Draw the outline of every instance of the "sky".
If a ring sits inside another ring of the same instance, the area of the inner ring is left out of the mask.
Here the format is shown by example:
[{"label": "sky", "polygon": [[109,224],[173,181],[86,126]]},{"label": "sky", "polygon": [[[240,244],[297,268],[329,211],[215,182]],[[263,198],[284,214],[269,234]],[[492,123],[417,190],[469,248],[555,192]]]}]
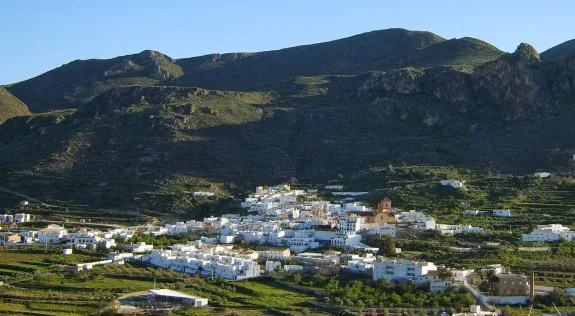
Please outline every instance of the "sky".
[{"label": "sky", "polygon": [[107,58],[136,53],[146,49],[159,51],[173,58],[191,57],[211,53],[237,52],[270,50],[337,39],[369,31],[397,27],[413,30],[431,31],[447,39],[467,36],[482,39],[505,51],[513,51],[520,42],[530,43],[540,52],[575,37],[575,22],[572,15],[575,10],[575,0],[536,1],[498,0],[469,1],[459,0],[405,0],[399,1],[373,0],[240,0],[208,0],[196,1],[154,0],[43,1],[29,0],[3,0],[0,5],[0,34],[3,44],[0,50],[0,84],[8,84],[31,78],[76,59]]}]

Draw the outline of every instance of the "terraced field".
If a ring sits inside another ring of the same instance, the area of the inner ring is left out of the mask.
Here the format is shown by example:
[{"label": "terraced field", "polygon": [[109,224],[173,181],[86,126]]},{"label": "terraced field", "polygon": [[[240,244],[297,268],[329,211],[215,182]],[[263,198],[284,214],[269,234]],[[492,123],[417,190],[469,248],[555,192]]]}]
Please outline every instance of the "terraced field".
[{"label": "terraced field", "polygon": [[90,271],[73,274],[65,271],[64,265],[87,261],[97,260],[100,255],[96,253],[75,254],[71,256],[63,256],[56,253],[45,253],[24,249],[10,249],[2,248],[0,259],[0,275],[6,283],[0,289],[0,315],[96,315],[101,311],[117,305],[116,298],[127,293],[143,291],[153,288],[169,288],[208,298],[212,307],[202,310],[176,310],[173,315],[199,315],[235,313],[239,315],[265,315],[286,312],[292,315],[327,315],[316,311],[307,303],[314,296],[294,291],[266,279],[228,283],[221,280],[206,280],[169,270],[161,270],[136,264],[99,266]]}]

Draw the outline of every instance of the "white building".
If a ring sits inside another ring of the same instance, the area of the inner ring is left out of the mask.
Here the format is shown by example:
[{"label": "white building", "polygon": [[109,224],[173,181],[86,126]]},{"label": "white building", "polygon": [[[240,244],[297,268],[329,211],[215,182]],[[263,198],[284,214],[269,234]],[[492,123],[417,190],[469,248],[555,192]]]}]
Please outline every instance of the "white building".
[{"label": "white building", "polygon": [[153,289],[146,292],[139,292],[131,294],[127,294],[120,297],[118,299],[123,305],[139,307],[162,306],[167,304],[171,305],[178,304],[196,307],[204,307],[208,305],[208,300],[209,299],[190,295],[180,292],[167,289]]},{"label": "white building", "polygon": [[509,209],[501,209],[499,210],[493,210],[493,216],[500,217],[511,217],[511,210]]},{"label": "white building", "polygon": [[188,232],[188,226],[183,222],[177,222],[174,224],[167,224],[165,225],[166,231],[166,233],[170,235],[187,234]]},{"label": "white building", "polygon": [[291,254],[291,252],[289,248],[269,248],[267,249],[258,251],[259,257],[259,258],[263,259],[272,260],[286,260],[290,258]]},{"label": "white building", "polygon": [[534,173],[534,176],[540,178],[547,178],[551,176],[551,173],[547,172],[538,172]]},{"label": "white building", "polygon": [[193,192],[193,195],[199,197],[214,197],[216,194],[212,192],[201,191],[200,191]]},{"label": "white building", "polygon": [[359,232],[362,228],[362,217],[355,215],[351,214],[353,215],[345,215],[340,217],[339,226],[340,231],[345,233],[350,232]]},{"label": "white building", "polygon": [[154,248],[154,246],[150,244],[146,244],[145,242],[138,242],[140,243],[133,244],[129,244],[124,246],[124,249],[131,252],[136,253],[144,253],[152,251]]},{"label": "white building", "polygon": [[456,189],[461,189],[464,187],[465,183],[465,181],[455,180],[440,180],[440,182],[439,183],[444,186],[449,186]]},{"label": "white building", "polygon": [[283,270],[288,273],[298,273],[303,271],[303,266],[301,265],[284,265]]},{"label": "white building", "polygon": [[527,242],[531,242],[538,241],[542,242],[557,241],[563,239],[570,241],[575,240],[575,232],[570,230],[566,227],[560,224],[553,224],[549,225],[538,225],[534,231],[529,234],[522,234],[522,241]]},{"label": "white building", "polygon": [[423,213],[413,210],[406,212],[400,212],[397,220],[400,222],[410,223],[414,224],[418,227],[424,229],[436,229],[436,222],[434,218]]},{"label": "white building", "polygon": [[50,224],[45,228],[38,231],[38,242],[42,244],[53,243],[58,243],[62,237],[63,237],[67,234],[67,230],[60,226],[55,224]]},{"label": "white building", "polygon": [[266,273],[273,273],[280,270],[281,268],[281,262],[277,261],[275,261],[267,260],[265,263],[265,269]]},{"label": "white building", "polygon": [[374,263],[377,258],[371,255],[366,255],[365,257],[361,257],[354,254],[351,259],[347,263],[346,269],[350,272],[355,273],[371,274],[373,269]]},{"label": "white building", "polygon": [[374,263],[373,270],[373,280],[376,281],[380,279],[385,279],[392,281],[415,280],[417,277],[426,275],[431,271],[437,271],[437,266],[430,262],[422,262],[416,261],[416,262],[400,260],[394,260],[381,257]]},{"label": "white building", "polygon": [[442,279],[438,277],[434,277],[430,282],[430,292],[433,293],[444,292],[450,288],[454,287],[455,285],[453,278],[450,278]]},{"label": "white building", "polygon": [[5,224],[9,224],[13,222],[14,220],[14,216],[9,214],[0,214],[0,222]]},{"label": "white building", "polygon": [[241,255],[229,251],[228,248],[219,246],[208,248],[198,248],[194,245],[174,245],[171,250],[153,250],[149,255],[143,256],[141,260],[162,268],[178,271],[190,274],[199,274],[205,277],[219,277],[230,280],[241,280],[256,277],[260,275],[260,267],[256,261],[239,257]]},{"label": "white building", "polygon": [[445,235],[452,235],[466,233],[485,233],[485,230],[482,228],[476,227],[469,225],[453,225],[441,224],[437,224],[436,226],[436,230]]},{"label": "white building", "polygon": [[384,236],[388,236],[395,237],[397,232],[397,228],[396,225],[392,225],[385,223],[387,224],[379,225],[373,225],[368,234],[371,235]]},{"label": "white building", "polygon": [[17,223],[23,223],[30,222],[30,218],[31,218],[30,214],[24,213],[19,213],[14,215],[14,221]]}]

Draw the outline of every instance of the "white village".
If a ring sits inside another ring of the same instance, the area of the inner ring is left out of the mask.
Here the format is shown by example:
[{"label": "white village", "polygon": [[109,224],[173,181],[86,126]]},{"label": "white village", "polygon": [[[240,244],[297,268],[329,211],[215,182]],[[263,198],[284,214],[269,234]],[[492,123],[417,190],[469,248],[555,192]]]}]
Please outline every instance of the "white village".
[{"label": "white village", "polygon": [[[324,189],[340,200],[330,202],[319,198],[317,189],[292,189],[288,184],[258,188],[240,204],[245,210],[244,215],[230,214],[197,220],[132,227],[118,227],[103,231],[87,228],[69,230],[62,224],[49,224],[44,229],[15,232],[2,231],[0,245],[23,247],[37,245],[44,246],[61,245],[63,256],[82,250],[98,250],[107,252],[107,256],[98,261],[77,264],[68,268],[77,272],[92,270],[94,266],[123,264],[127,261],[136,261],[160,269],[166,269],[210,279],[218,278],[231,281],[237,281],[274,275],[278,273],[331,276],[340,271],[370,277],[373,281],[408,282],[427,287],[431,294],[457,288],[469,292],[480,302],[477,307],[472,305],[466,315],[490,315],[495,313],[493,305],[527,304],[535,298],[537,289],[532,276],[514,273],[501,262],[493,262],[485,266],[468,267],[464,269],[447,267],[428,262],[411,260],[403,256],[400,248],[394,248],[391,253],[365,243],[368,238],[434,232],[449,236],[457,234],[490,234],[485,229],[466,224],[450,225],[437,223],[435,219],[424,212],[394,208],[390,197],[385,197],[374,207],[352,200],[362,192],[344,192],[341,185],[326,185]],[[575,232],[560,224],[538,225],[532,233],[522,235],[522,242],[548,242],[560,240],[575,240]],[[185,244],[157,245],[140,242],[130,243],[135,235],[164,236],[192,235],[198,238]],[[33,221],[35,216],[25,213],[0,215],[1,224],[24,223]],[[487,215],[497,217],[511,217],[511,209],[488,211],[464,210],[464,216]],[[494,276],[491,290],[487,293],[479,289],[477,280],[487,274]],[[441,181],[439,185],[462,189],[464,181]],[[207,305],[207,299],[182,297],[198,307]],[[145,294],[149,296],[177,295],[168,290]],[[142,297],[128,296],[125,301],[138,303]],[[200,192],[208,197],[211,192]]]}]

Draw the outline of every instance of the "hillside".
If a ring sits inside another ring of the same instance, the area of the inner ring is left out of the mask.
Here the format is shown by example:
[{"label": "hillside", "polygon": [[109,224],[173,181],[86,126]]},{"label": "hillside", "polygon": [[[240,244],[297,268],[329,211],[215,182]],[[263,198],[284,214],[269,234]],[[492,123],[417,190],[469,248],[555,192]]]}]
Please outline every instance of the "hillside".
[{"label": "hillside", "polygon": [[[409,68],[344,76],[298,76],[285,84],[281,94],[266,92],[231,92],[172,86],[132,86],[114,87],[81,106],[77,111],[54,112],[12,119],[0,126],[0,152],[12,154],[2,156],[0,185],[33,196],[46,203],[68,208],[89,207],[97,209],[136,209],[149,214],[170,213],[191,216],[200,216],[211,210],[200,206],[212,202],[196,198],[190,193],[200,190],[215,191],[220,199],[258,184],[280,182],[295,178],[304,183],[321,183],[332,179],[350,177],[392,164],[425,164],[454,166],[464,168],[489,168],[501,172],[530,173],[536,170],[570,170],[572,154],[575,150],[575,130],[566,127],[575,125],[574,84],[575,64],[572,59],[543,63],[534,48],[522,43],[515,52],[478,66],[471,72],[443,66],[426,69]],[[17,196],[3,199],[6,204],[17,202]]]},{"label": "hillside", "polygon": [[9,90],[24,101],[34,113],[55,109],[74,108],[112,87],[131,85],[144,85],[194,86],[218,90],[254,91],[261,90],[282,92],[282,88],[295,76],[339,75],[352,75],[367,71],[392,69],[413,66],[425,68],[440,65],[458,65],[470,67],[495,59],[502,54],[497,48],[475,39],[446,40],[433,33],[398,29],[390,29],[370,32],[329,42],[300,46],[267,52],[216,54],[175,60],[158,52],[145,51],[138,54],[100,60],[77,60],[36,77],[10,86]]},{"label": "hillside", "polygon": [[[432,52],[438,50],[433,48],[447,41],[434,33],[410,31],[398,28],[366,33],[330,42],[302,46],[267,52],[243,54],[218,54],[178,60],[178,64],[184,69],[185,75],[177,80],[178,84],[230,90],[273,89],[275,84],[297,75],[311,76],[324,75],[358,74],[366,71],[395,69],[409,66],[428,67],[439,65],[475,65],[498,58],[503,53],[494,47],[478,45],[471,46],[457,45],[442,50],[450,49],[450,54],[437,55]],[[466,42],[454,40],[458,43]]]},{"label": "hillside", "polygon": [[30,113],[27,106],[4,88],[0,86],[0,124],[9,119],[16,116],[29,115]]},{"label": "hillside", "polygon": [[137,54],[107,59],[76,60],[31,79],[7,87],[13,94],[20,97],[30,108],[34,112],[38,112],[75,107],[90,100],[97,95],[115,86],[132,85],[155,85],[165,80],[182,76],[182,70],[172,59],[158,52],[148,50]]},{"label": "hillside", "polygon": [[542,53],[541,52],[541,57],[545,60],[555,60],[568,57],[575,55],[575,39],[570,40],[555,46],[549,49]]}]

